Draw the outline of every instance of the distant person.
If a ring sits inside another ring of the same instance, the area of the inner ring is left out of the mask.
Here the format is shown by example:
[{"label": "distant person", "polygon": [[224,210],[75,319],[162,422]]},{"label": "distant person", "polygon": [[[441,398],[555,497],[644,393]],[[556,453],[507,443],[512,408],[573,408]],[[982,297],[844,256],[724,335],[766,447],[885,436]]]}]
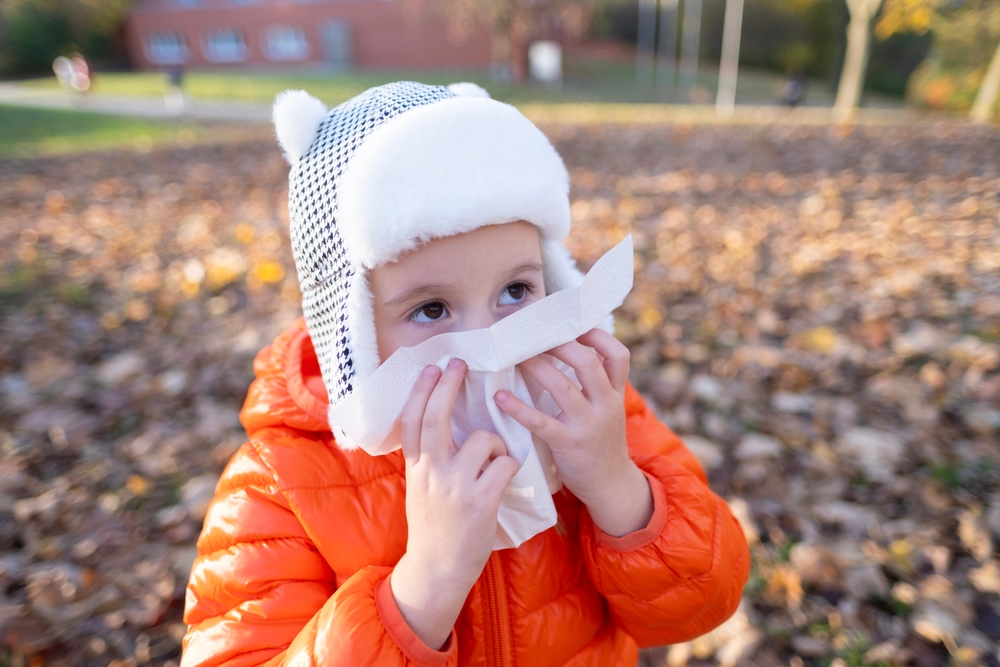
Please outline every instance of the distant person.
[{"label": "distant person", "polygon": [[72,90],[71,81],[73,74],[73,67],[72,62],[67,56],[58,56],[53,63],[53,70],[61,87],[65,90]]},{"label": "distant person", "polygon": [[178,64],[170,68],[167,73],[168,81],[167,91],[165,93],[165,105],[167,110],[171,115],[178,116],[183,115],[187,108],[187,98],[183,88],[184,74],[184,70],[182,65]]},{"label": "distant person", "polygon": [[63,90],[71,90],[84,95],[90,90],[93,79],[92,67],[87,59],[79,53],[74,52],[68,56],[58,56],[53,63],[53,70]]},{"label": "distant person", "polygon": [[[230,664],[471,667],[495,664],[635,667],[639,647],[686,642],[720,625],[735,611],[749,573],[750,557],[741,527],[723,500],[712,492],[694,456],[630,386],[628,349],[603,327],[562,318],[530,328],[498,327],[505,319],[565,311],[558,294],[586,281],[561,243],[570,229],[569,181],[565,165],[545,135],[515,108],[493,100],[472,83],[438,87],[401,81],[372,89],[330,110],[302,91],[280,95],[274,109],[276,133],[291,167],[289,189],[290,230],[306,315],[256,356],[256,377],[240,416],[250,438],[229,461],[207,512],[187,590],[182,667]],[[463,360],[494,335],[516,365],[487,377]],[[443,351],[438,363],[406,365],[410,351],[424,343]],[[631,250],[618,271],[632,272]],[[524,444],[520,461],[507,447]],[[388,365],[387,384],[374,375]],[[389,433],[368,431],[377,420]],[[603,280],[592,289],[615,289]]]},{"label": "distant person", "polygon": [[72,89],[79,93],[84,94],[88,93],[93,84],[93,69],[86,57],[79,53],[73,53],[70,57],[72,72],[70,83]]},{"label": "distant person", "polygon": [[183,88],[184,71],[183,66],[178,64],[170,68],[168,73],[169,85],[174,88],[181,89]]},{"label": "distant person", "polygon": [[796,107],[804,103],[805,99],[805,78],[804,71],[800,68],[796,67],[791,69],[783,89],[782,103],[792,108]]}]

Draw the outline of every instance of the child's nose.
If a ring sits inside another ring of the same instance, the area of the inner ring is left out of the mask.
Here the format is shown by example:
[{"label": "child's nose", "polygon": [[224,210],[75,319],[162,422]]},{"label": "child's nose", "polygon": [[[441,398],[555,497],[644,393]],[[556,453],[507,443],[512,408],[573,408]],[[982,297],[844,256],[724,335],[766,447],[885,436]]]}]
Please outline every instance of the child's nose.
[{"label": "child's nose", "polygon": [[468,313],[462,319],[460,328],[464,331],[488,328],[499,320],[494,313],[488,309],[478,309],[473,312]]}]

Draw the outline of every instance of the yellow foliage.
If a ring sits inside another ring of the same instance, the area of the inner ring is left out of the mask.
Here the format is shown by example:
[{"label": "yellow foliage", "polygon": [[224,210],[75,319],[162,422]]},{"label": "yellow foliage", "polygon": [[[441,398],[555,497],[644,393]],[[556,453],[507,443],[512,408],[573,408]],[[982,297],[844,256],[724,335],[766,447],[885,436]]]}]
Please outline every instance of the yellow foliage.
[{"label": "yellow foliage", "polygon": [[945,108],[954,95],[957,86],[953,80],[945,78],[940,78],[932,81],[925,87],[924,96],[924,100],[929,107],[937,109],[941,109]]},{"label": "yellow foliage", "polygon": [[213,250],[205,259],[204,266],[207,279],[210,287],[215,288],[224,286],[238,279],[246,271],[246,261],[240,253],[232,248],[223,247]]},{"label": "yellow foliage", "polygon": [[894,34],[904,32],[911,32],[925,35],[930,28],[935,9],[939,6],[941,0],[886,0],[882,13],[875,27],[876,36],[883,41]]},{"label": "yellow foliage", "polygon": [[142,476],[136,475],[130,475],[126,481],[126,486],[130,492],[131,492],[135,495],[144,495],[149,489],[149,484]]},{"label": "yellow foliage", "polygon": [[658,309],[654,307],[646,307],[640,315],[637,322],[641,330],[648,332],[653,330],[659,326],[663,320],[662,316]]},{"label": "yellow foliage", "polygon": [[250,244],[255,239],[255,231],[254,227],[246,223],[241,223],[236,227],[235,234],[238,241],[246,245]]},{"label": "yellow foliage", "polygon": [[802,338],[803,345],[807,350],[824,354],[828,354],[834,350],[838,342],[838,337],[835,331],[829,327],[824,326],[820,326],[805,332]]},{"label": "yellow foliage", "polygon": [[280,281],[284,276],[284,269],[282,265],[276,262],[269,260],[261,260],[256,265],[254,269],[254,276],[263,283],[274,283]]}]

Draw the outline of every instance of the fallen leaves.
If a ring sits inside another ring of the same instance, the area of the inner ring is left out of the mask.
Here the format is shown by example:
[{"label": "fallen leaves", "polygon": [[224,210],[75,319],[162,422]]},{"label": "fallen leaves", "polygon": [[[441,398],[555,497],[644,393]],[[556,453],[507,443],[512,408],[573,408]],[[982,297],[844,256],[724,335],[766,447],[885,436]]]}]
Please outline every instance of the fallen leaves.
[{"label": "fallen leaves", "polygon": [[[632,382],[690,446],[717,491],[728,499],[752,546],[753,572],[738,614],[715,633],[690,643],[643,655],[647,665],[710,659],[722,664],[973,664],[996,656],[1000,635],[1000,598],[995,544],[1000,531],[1000,223],[1000,139],[994,129],[930,124],[835,131],[821,126],[546,126],[571,171],[574,231],[567,243],[584,268],[629,232],[636,246],[636,287],[616,316],[618,334],[632,350]],[[299,297],[286,229],[287,167],[269,136],[239,144],[0,163],[0,603],[0,634],[12,660],[48,661],[71,654],[75,664],[166,664],[179,658],[183,593],[201,522],[222,467],[244,439],[236,415],[248,388],[254,354],[299,314]]]}]

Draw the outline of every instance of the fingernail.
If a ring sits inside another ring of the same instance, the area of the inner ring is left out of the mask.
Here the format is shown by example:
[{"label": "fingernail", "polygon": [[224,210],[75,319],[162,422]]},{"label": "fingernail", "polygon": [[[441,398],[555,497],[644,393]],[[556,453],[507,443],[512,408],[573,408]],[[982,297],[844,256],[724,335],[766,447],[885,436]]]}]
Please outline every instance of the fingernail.
[{"label": "fingernail", "polygon": [[436,366],[427,366],[422,372],[423,377],[430,377],[434,376],[437,370]]},{"label": "fingernail", "polygon": [[495,399],[498,404],[503,404],[507,403],[509,397],[508,396],[507,392],[501,390],[496,393]]},{"label": "fingernail", "polygon": [[462,363],[463,363],[461,360],[456,358],[456,359],[451,360],[448,365],[448,367],[454,369],[458,369],[460,368]]}]

